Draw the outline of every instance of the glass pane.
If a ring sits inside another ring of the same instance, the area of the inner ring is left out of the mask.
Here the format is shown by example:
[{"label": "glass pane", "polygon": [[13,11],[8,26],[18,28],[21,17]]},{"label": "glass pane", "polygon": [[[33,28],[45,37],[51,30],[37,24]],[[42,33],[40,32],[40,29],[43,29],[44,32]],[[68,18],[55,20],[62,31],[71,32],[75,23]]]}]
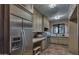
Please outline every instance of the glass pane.
[{"label": "glass pane", "polygon": [[54,30],[53,28],[54,32],[54,33],[58,33],[58,27],[54,26]]},{"label": "glass pane", "polygon": [[60,34],[64,34],[65,30],[65,26],[61,24],[60,26],[59,24],[59,32]]}]

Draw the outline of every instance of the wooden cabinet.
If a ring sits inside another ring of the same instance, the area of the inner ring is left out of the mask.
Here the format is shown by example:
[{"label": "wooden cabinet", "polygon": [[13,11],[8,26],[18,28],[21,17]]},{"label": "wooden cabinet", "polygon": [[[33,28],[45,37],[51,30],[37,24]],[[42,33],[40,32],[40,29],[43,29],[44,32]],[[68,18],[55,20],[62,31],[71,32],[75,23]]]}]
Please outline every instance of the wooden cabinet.
[{"label": "wooden cabinet", "polygon": [[50,42],[52,43],[61,44],[68,45],[69,39],[68,37],[51,37]]},{"label": "wooden cabinet", "polygon": [[33,51],[33,55],[40,55],[41,51],[41,46],[38,46],[34,48]]},{"label": "wooden cabinet", "polygon": [[33,32],[42,32],[43,31],[43,27],[42,24],[43,26],[42,21],[42,15],[34,9],[33,18]]},{"label": "wooden cabinet", "polygon": [[45,38],[42,42],[42,50],[45,50],[47,47],[47,42]]},{"label": "wooden cabinet", "polygon": [[20,5],[10,5],[10,14],[12,14],[19,17],[26,19],[30,21],[32,21],[32,14],[31,14],[26,10],[25,12],[24,9],[22,9]]},{"label": "wooden cabinet", "polygon": [[[39,55],[41,52],[41,42],[43,41],[39,41],[34,43],[33,44],[33,55]],[[36,40],[36,39],[35,38],[35,40]],[[38,40],[38,39],[37,38],[37,40]]]},{"label": "wooden cabinet", "polygon": [[36,9],[34,9],[33,18],[33,31],[36,32],[43,32],[44,28],[44,27],[49,28],[50,28],[49,23],[49,21],[47,17],[43,16],[42,17],[42,13],[41,15]]},{"label": "wooden cabinet", "polygon": [[29,11],[29,12],[33,13],[33,5],[31,4],[22,4],[20,5]]},{"label": "wooden cabinet", "polygon": [[50,28],[49,27],[49,19],[48,18],[44,16],[43,18],[44,22],[44,27]]}]

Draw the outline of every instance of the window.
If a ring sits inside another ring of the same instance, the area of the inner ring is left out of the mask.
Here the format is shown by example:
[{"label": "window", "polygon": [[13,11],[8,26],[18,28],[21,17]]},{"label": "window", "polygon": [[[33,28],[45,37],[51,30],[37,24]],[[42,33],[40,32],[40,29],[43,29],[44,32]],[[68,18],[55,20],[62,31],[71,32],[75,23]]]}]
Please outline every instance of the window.
[{"label": "window", "polygon": [[56,24],[54,25],[53,26],[53,33],[56,34],[64,34],[65,32],[65,24]]},{"label": "window", "polygon": [[58,25],[56,24],[57,25],[53,25],[53,32],[54,34],[58,34]]}]

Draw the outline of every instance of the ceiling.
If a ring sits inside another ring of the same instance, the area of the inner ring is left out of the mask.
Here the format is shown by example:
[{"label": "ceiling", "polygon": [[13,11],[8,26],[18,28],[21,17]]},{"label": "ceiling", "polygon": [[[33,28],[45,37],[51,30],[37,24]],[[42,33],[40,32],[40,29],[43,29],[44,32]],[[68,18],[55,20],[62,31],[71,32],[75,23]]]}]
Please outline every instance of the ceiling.
[{"label": "ceiling", "polygon": [[72,21],[76,23],[77,23],[77,7],[76,7],[71,16],[70,21]]},{"label": "ceiling", "polygon": [[57,5],[53,8],[50,8],[49,5],[51,4],[35,4],[34,7],[42,14],[46,16],[51,20],[66,19],[68,19],[70,11],[69,12],[71,4],[55,4]]}]

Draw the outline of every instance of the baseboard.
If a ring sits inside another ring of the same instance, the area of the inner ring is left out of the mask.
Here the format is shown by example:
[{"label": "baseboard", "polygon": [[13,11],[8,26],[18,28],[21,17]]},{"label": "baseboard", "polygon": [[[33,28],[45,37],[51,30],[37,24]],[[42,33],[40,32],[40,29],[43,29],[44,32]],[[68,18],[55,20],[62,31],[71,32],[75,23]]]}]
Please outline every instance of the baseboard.
[{"label": "baseboard", "polygon": [[52,44],[60,45],[69,46],[67,44],[63,44],[53,43],[49,43]]}]

